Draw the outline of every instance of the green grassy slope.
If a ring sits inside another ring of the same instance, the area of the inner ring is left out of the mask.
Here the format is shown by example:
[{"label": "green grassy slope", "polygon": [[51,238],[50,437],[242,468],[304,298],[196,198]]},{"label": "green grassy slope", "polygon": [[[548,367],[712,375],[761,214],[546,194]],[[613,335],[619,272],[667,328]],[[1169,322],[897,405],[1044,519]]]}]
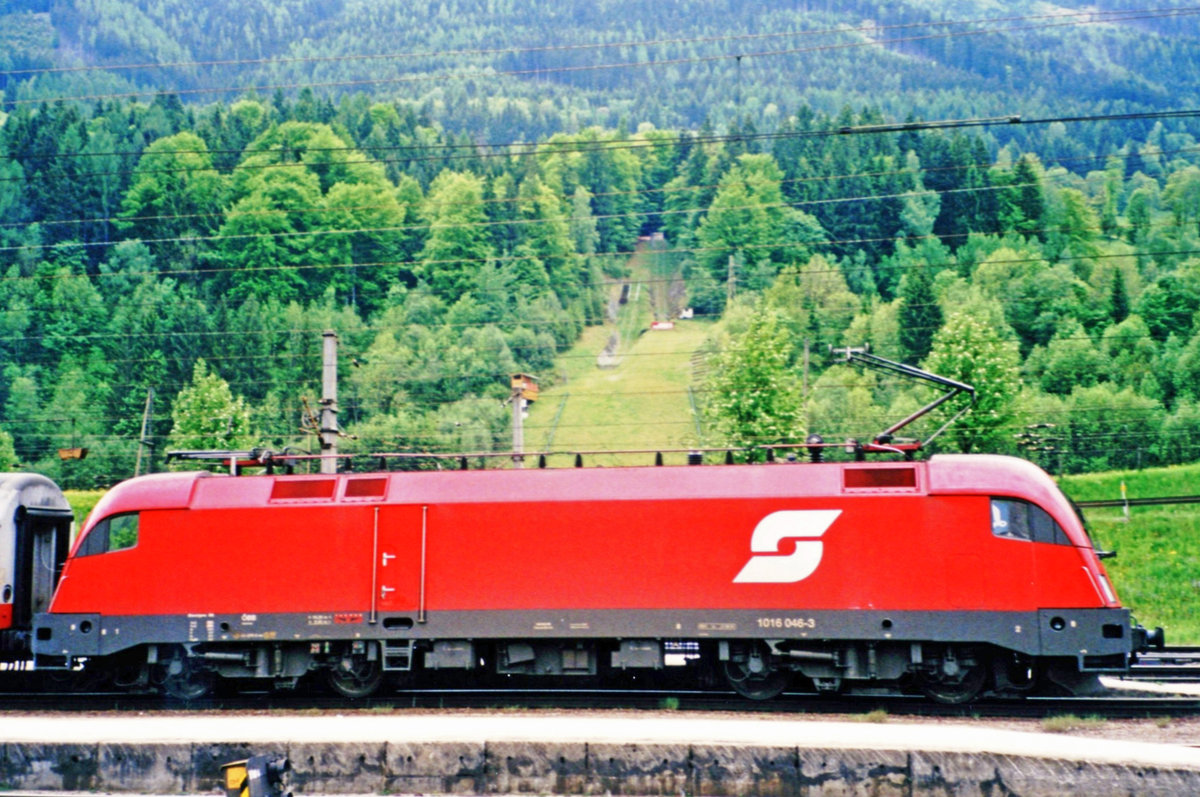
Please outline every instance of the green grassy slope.
[{"label": "green grassy slope", "polygon": [[[681,296],[676,263],[662,251],[666,242],[658,239],[639,241],[638,251],[626,262],[630,277],[626,294],[619,283],[611,288],[609,323],[587,330],[581,340],[559,360],[559,380],[541,393],[526,422],[526,451],[565,452],[549,461],[551,466],[570,466],[569,453],[593,451],[655,451],[696,447],[700,437],[689,394],[692,377],[692,357],[713,331],[713,323],[698,320],[674,321],[671,329],[652,329],[652,322],[673,320],[678,313],[677,296]],[[654,463],[654,453],[618,453],[584,458],[587,465],[649,465]],[[685,453],[663,454],[667,463],[683,463]]]},{"label": "green grassy slope", "polygon": [[[528,450],[574,451],[668,449],[696,446],[698,437],[688,398],[692,353],[706,339],[711,326],[700,321],[679,322],[673,330],[647,332],[618,352],[616,368],[596,368],[595,357],[607,336],[599,329],[572,350],[567,381],[543,392],[528,421],[526,443]],[[629,454],[587,459],[590,464],[652,464],[654,456]],[[674,458],[682,461],[682,453]]]},{"label": "green grassy slope", "polygon": [[74,511],[76,529],[80,528],[89,513],[105,492],[104,490],[65,490],[64,495]]},{"label": "green grassy slope", "polygon": [[[1200,518],[1200,505],[1181,504],[1131,508],[1128,521],[1121,508],[1096,508],[1085,510],[1091,533],[1098,547],[1118,551],[1118,556],[1105,562],[1119,595],[1144,625],[1166,627],[1168,644],[1200,644]],[[1063,477],[1061,481],[1064,491],[1075,500],[1120,499],[1120,483],[1125,481],[1129,498],[1161,497],[1196,494],[1200,475],[1200,465]]]},{"label": "green grassy slope", "polygon": [[[557,384],[543,391],[539,400],[530,410],[525,437],[527,450],[563,452],[679,449],[697,445],[698,433],[689,398],[692,355],[708,338],[713,325],[702,321],[677,321],[673,329],[657,330],[649,329],[653,315],[650,292],[634,288],[613,323],[588,330],[579,343],[560,359],[561,376]],[[585,465],[652,465],[654,454],[615,454],[585,458]],[[598,365],[598,357],[607,346],[613,348],[604,368]],[[666,462],[683,462],[684,454],[666,455]],[[570,465],[568,460],[555,458],[551,466]]]}]

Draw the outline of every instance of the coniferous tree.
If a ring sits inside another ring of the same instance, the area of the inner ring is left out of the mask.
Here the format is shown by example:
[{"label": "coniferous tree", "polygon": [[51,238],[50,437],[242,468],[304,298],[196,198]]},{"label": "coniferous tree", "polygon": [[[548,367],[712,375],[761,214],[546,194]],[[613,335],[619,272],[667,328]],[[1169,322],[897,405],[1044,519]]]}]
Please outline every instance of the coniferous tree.
[{"label": "coniferous tree", "polygon": [[900,292],[901,304],[899,312],[900,332],[900,342],[903,361],[916,365],[929,354],[934,336],[943,323],[943,314],[935,295],[929,267],[920,263],[910,266],[902,281]]},{"label": "coniferous tree", "polygon": [[1111,307],[1110,316],[1113,323],[1118,324],[1122,322],[1130,315],[1130,302],[1126,287],[1124,278],[1120,270],[1114,270],[1110,290],[1110,301]]},{"label": "coniferous tree", "polygon": [[1041,181],[1041,169],[1035,158],[1029,155],[1023,155],[1014,166],[1012,174],[1012,185],[1011,216],[1007,221],[1012,228],[1027,235],[1044,239],[1046,204]]}]

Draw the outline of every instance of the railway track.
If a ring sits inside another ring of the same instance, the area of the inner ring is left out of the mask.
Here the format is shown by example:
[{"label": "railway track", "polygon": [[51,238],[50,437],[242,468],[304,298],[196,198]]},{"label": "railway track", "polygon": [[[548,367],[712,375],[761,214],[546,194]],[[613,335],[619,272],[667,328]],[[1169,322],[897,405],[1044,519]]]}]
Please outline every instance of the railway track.
[{"label": "railway track", "polygon": [[[772,700],[755,702],[723,690],[649,687],[622,689],[557,688],[549,689],[444,686],[422,689],[396,689],[366,700],[349,700],[314,689],[285,692],[254,691],[184,702],[154,694],[137,694],[100,688],[79,692],[80,683],[68,688],[73,691],[45,691],[37,686],[30,671],[7,669],[2,674],[7,683],[0,691],[0,711],[132,712],[137,711],[376,711],[418,709],[584,709],[669,710],[700,712],[834,714],[861,714],[880,709],[890,715],[1040,718],[1067,713],[1115,718],[1200,716],[1200,696],[1131,695],[1125,692],[1093,697],[1037,697],[979,700],[963,706],[936,705],[923,697],[891,693],[835,695],[798,691],[787,692]],[[1200,682],[1200,647],[1174,646],[1141,655],[1125,679],[1179,684]]]},{"label": "railway track", "polygon": [[1200,683],[1200,647],[1175,646],[1140,654],[1127,678],[1134,680],[1149,680],[1179,683]]},{"label": "railway track", "polygon": [[249,693],[184,702],[158,696],[105,693],[0,693],[0,711],[104,713],[173,712],[242,712],[281,711],[378,712],[430,709],[509,710],[609,710],[738,713],[862,715],[878,711],[890,716],[998,718],[1040,718],[1068,714],[1115,719],[1200,716],[1200,697],[1106,695],[1093,697],[1038,697],[982,700],[958,706],[935,704],[922,697],[898,695],[827,695],[791,691],[769,701],[751,702],[731,692],[660,690],[613,691],[603,690],[526,690],[458,689],[454,690],[403,690],[384,696],[356,701],[320,694]]}]

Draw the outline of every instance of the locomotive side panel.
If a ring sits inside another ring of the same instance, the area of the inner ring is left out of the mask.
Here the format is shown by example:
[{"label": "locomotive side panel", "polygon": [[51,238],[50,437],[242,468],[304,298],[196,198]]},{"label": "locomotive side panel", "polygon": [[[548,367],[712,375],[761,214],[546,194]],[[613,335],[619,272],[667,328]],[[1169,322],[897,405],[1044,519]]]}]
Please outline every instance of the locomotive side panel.
[{"label": "locomotive side panel", "polygon": [[[1033,543],[997,538],[990,530],[987,497],[890,495],[788,499],[577,502],[570,500],[397,506],[321,505],[142,511],[136,546],[93,555],[77,550],[53,604],[55,614],[102,613],[109,616],[292,615],[291,627],[313,613],[359,614],[364,622],[374,614],[430,612],[430,624],[414,634],[436,636],[438,613],[455,612],[457,632],[488,636],[495,623],[484,616],[496,612],[615,612],[613,628],[635,611],[697,612],[750,611],[772,618],[780,612],[1030,612],[1049,605],[1098,605],[1076,550],[1068,547],[1037,556],[1052,571],[1035,573]],[[788,525],[762,548],[759,529],[782,518]],[[480,615],[477,622],[463,628],[463,613]]]},{"label": "locomotive side panel", "polygon": [[130,616],[338,611],[363,608],[369,601],[373,510],[367,507],[312,506],[218,510],[152,510],[139,513],[136,544],[123,549],[87,554],[85,540],[70,560],[52,606],[55,613],[90,612]]},{"label": "locomotive side panel", "polygon": [[[986,497],[854,496],[803,500],[708,501],[504,504],[458,504],[428,509],[428,608],[433,611],[561,609],[662,610],[668,609],[885,610],[944,611],[954,610],[1029,611],[1036,608],[1032,599],[1032,554],[1029,546],[1007,545],[989,532]],[[795,527],[767,550],[754,550],[755,530],[783,515]],[[740,579],[752,561],[765,563],[764,575]],[[967,556],[987,562],[989,567],[962,568]]]},{"label": "locomotive side panel", "polygon": [[[425,604],[424,597],[428,567],[422,567],[423,559],[427,558],[426,548],[429,540],[429,508],[424,506],[384,506],[379,508],[377,538],[373,546],[374,562],[374,585],[364,590],[367,596],[374,595],[372,608],[376,614],[397,613],[416,614]],[[469,577],[463,572],[458,578]]]},{"label": "locomotive side panel", "polygon": [[[1098,562],[1093,563],[1094,555],[1090,549],[1083,549],[1068,545],[1035,544],[1036,574],[1041,608],[1074,607],[1082,605],[1085,597],[1091,597],[1094,606],[1119,606],[1115,599],[1106,600],[1099,580],[1107,578]],[[1093,568],[1098,575],[1093,574]]]},{"label": "locomotive side panel", "polygon": [[146,660],[149,674],[190,689],[216,670],[225,677],[292,679],[318,667],[343,694],[365,693],[376,685],[381,669],[470,668],[489,655],[504,674],[592,672],[611,648],[613,666],[658,666],[666,640],[693,640],[751,693],[768,693],[781,673],[796,671],[830,686],[847,680],[895,680],[910,671],[943,696],[977,690],[993,650],[1007,650],[1010,686],[1020,680],[1028,657],[1055,656],[1056,679],[1073,689],[1083,669],[1122,669],[1132,647],[1128,613],[1119,607],[1082,528],[1049,478],[1032,466],[994,457],[936,458],[930,463],[403,473],[338,476],[207,478],[177,474],[124,484],[105,497],[77,547],[50,612],[42,615],[33,647],[50,662],[130,651]]}]

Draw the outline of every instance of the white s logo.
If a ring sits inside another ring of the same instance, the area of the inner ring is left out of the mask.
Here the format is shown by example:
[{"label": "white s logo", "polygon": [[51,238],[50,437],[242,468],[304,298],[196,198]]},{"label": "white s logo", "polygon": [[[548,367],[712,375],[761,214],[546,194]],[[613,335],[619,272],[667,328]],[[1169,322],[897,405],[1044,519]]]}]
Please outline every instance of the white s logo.
[{"label": "white s logo", "polygon": [[[795,583],[807,578],[816,570],[822,558],[823,544],[819,539],[841,514],[841,510],[789,510],[771,513],[762,519],[753,531],[750,548],[754,554],[734,579],[734,583]],[[794,553],[786,555],[779,554],[779,543],[786,539],[798,539]]]}]

